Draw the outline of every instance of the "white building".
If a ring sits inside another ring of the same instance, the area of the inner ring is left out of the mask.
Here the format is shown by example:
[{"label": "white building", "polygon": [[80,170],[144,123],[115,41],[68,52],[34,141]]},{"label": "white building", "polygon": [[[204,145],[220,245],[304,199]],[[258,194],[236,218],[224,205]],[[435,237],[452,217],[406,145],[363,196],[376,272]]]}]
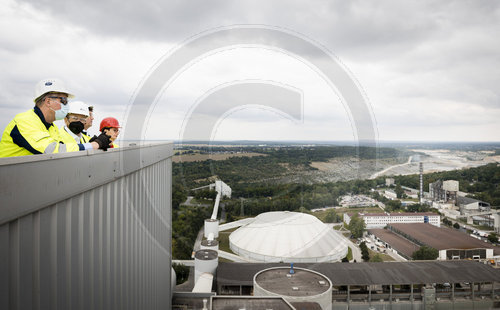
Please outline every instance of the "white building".
[{"label": "white building", "polygon": [[[384,228],[387,224],[400,223],[429,223],[435,226],[440,227],[440,217],[438,214],[427,212],[429,213],[359,213],[359,216],[364,220],[367,229],[378,228]],[[344,223],[349,224],[353,214],[344,213]]]},{"label": "white building", "polygon": [[230,248],[237,255],[253,260],[264,262],[324,262],[339,261],[347,255],[348,248],[345,239],[336,231],[313,216],[308,214],[284,211],[285,212],[269,212],[260,214],[238,229],[230,234],[229,239]]},{"label": "white building", "polygon": [[494,222],[494,229],[495,233],[499,234],[500,232],[500,213],[495,213],[497,214],[493,214]]},{"label": "white building", "polygon": [[397,194],[392,190],[384,190],[384,191],[383,195],[387,198],[393,200],[397,198]]}]

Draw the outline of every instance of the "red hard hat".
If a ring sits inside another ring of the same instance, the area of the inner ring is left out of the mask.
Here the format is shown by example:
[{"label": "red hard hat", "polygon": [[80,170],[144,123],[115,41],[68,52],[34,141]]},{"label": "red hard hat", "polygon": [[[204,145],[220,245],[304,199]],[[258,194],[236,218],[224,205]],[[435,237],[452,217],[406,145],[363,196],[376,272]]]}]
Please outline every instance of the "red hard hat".
[{"label": "red hard hat", "polygon": [[100,131],[101,131],[105,128],[121,128],[119,124],[118,120],[112,117],[108,117],[104,119],[103,119],[100,124]]}]

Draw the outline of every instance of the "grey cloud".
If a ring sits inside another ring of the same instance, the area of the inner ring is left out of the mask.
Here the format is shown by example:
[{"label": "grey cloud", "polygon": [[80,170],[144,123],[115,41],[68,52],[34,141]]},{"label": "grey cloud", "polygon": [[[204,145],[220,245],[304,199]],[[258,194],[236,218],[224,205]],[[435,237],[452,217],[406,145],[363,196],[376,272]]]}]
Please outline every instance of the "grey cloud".
[{"label": "grey cloud", "polygon": [[[478,104],[486,108],[498,108],[500,104],[500,89],[497,85],[500,77],[500,1],[311,1],[296,0],[257,2],[253,0],[235,1],[110,1],[18,0],[48,14],[54,23],[70,23],[102,37],[115,37],[127,40],[132,44],[137,40],[181,43],[189,37],[207,29],[234,24],[261,24],[274,25],[296,31],[323,45],[338,56],[345,64],[354,63],[359,66],[376,64],[387,73],[402,78],[396,88],[391,88],[392,101],[409,97],[420,98],[425,102],[454,101],[458,103]],[[89,94],[87,99],[95,102],[112,103],[128,101],[131,94],[119,94],[110,87],[99,87],[94,94]],[[0,36],[1,49],[14,53],[37,47],[29,40],[15,40],[14,36]],[[11,102],[3,102],[16,92],[10,89],[32,89],[32,79],[27,86],[23,81],[15,81],[7,75],[2,90],[7,92],[7,98],[0,98],[2,105],[12,107]],[[432,123],[450,124],[461,120],[435,118]],[[491,109],[492,115],[498,115],[498,109]],[[57,40],[53,40],[54,48],[58,48]],[[378,99],[369,94],[376,105]],[[433,75],[437,78],[435,82],[428,78]],[[107,93],[113,93],[113,97],[107,97]]]},{"label": "grey cloud", "polygon": [[96,34],[122,37],[134,40],[168,40],[178,42],[207,29],[234,24],[264,24],[284,27],[303,34],[323,44],[343,58],[350,58],[363,62],[388,60],[409,53],[428,42],[438,42],[467,29],[491,32],[499,27],[490,27],[498,24],[500,3],[493,1],[433,1],[321,1],[307,2],[299,0],[260,2],[256,4],[254,0],[234,1],[165,1],[161,0],[143,1],[107,1],[21,0],[27,1],[40,10],[49,12],[57,20],[62,19],[85,28]]},{"label": "grey cloud", "polygon": [[39,10],[46,12],[56,18],[55,22],[62,20],[87,29],[96,34],[129,38],[137,40],[181,40],[188,34],[192,34],[200,31],[200,25],[223,22],[220,15],[226,13],[232,6],[227,4],[223,7],[216,1],[165,1],[161,0],[145,1],[91,1],[39,0],[35,1],[23,0]]}]

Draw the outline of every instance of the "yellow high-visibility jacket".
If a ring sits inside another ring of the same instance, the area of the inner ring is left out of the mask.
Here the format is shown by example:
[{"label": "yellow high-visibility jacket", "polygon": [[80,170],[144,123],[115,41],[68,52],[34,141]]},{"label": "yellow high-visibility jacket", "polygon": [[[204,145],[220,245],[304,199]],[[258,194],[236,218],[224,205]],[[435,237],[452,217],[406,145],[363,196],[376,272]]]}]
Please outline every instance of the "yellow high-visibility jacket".
[{"label": "yellow high-visibility jacket", "polygon": [[90,139],[91,139],[91,137],[84,133],[82,133],[82,138],[80,139],[80,143],[89,143]]},{"label": "yellow high-visibility jacket", "polygon": [[33,109],[16,115],[12,121],[7,126],[3,133],[0,143],[0,157],[8,157],[29,155],[38,154],[44,154],[70,152],[77,151],[86,149],[82,144],[77,144],[73,139],[73,143],[65,143],[62,139],[58,128],[53,124],[47,123],[40,109],[36,107]]},{"label": "yellow high-visibility jacket", "polygon": [[[59,128],[60,134],[62,139],[64,143],[71,143],[71,141],[76,142],[75,138],[73,137],[71,133],[67,132],[65,127],[64,126]],[[78,143],[82,144],[87,143],[88,143],[90,139],[91,138],[86,135],[82,133]]]}]

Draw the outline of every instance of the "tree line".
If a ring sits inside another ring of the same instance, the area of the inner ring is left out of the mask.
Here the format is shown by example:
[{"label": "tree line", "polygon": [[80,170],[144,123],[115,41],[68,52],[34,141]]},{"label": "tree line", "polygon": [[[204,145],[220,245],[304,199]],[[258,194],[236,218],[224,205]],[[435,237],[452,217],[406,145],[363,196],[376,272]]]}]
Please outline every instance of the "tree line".
[{"label": "tree line", "polygon": [[406,156],[406,153],[392,148],[357,147],[349,146],[317,146],[261,147],[248,147],[189,147],[202,152],[227,152],[236,151],[258,153],[263,156],[255,156],[231,157],[225,160],[213,160],[173,163],[173,175],[179,177],[179,181],[183,182],[188,189],[211,183],[207,179],[213,176],[217,176],[233,187],[239,183],[254,183],[266,180],[273,180],[281,176],[294,175],[299,171],[312,171],[317,169],[311,166],[311,162],[325,162],[332,158],[351,157],[362,159],[391,158]]}]

